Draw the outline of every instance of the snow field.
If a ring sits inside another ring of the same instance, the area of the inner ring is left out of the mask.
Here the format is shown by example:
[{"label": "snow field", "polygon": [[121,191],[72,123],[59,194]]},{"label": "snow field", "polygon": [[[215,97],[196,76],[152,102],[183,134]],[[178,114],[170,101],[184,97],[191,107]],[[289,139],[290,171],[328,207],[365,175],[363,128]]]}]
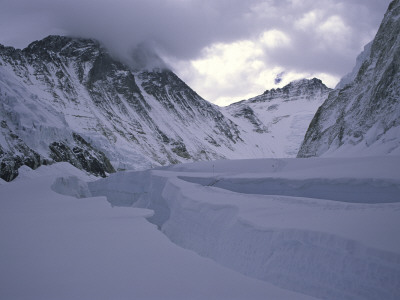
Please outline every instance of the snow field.
[{"label": "snow field", "polygon": [[[0,184],[0,237],[3,243],[0,249],[0,298],[11,299],[257,299],[398,299],[400,294],[400,203],[390,203],[350,201],[346,202],[333,199],[268,194],[268,189],[262,190],[269,180],[276,183],[296,181],[300,187],[302,177],[308,186],[319,185],[321,180],[343,184],[342,194],[358,195],[371,183],[382,194],[394,195],[400,183],[398,170],[400,157],[377,157],[350,159],[270,159],[204,162],[181,165],[138,172],[119,172],[105,179],[96,180],[66,163],[44,166],[34,171],[25,166],[20,169],[20,176],[13,182]],[[228,182],[237,192],[215,186],[220,182]],[[334,194],[335,188],[328,189],[324,196]],[[110,207],[101,195],[105,195],[115,208]],[[74,197],[91,197],[82,200]],[[283,190],[291,188],[288,183]]]},{"label": "snow field", "polygon": [[[399,157],[352,159],[273,159],[206,162],[174,166],[153,171],[120,173],[88,185],[93,195],[106,195],[111,203],[132,205],[152,209],[154,214],[149,220],[154,223],[176,244],[196,252],[245,275],[263,280],[292,291],[296,291],[322,299],[399,299],[400,292],[400,205],[395,197],[400,195],[400,175],[396,169],[399,164]],[[273,195],[277,189],[268,189],[280,182],[284,183],[282,190],[289,190],[293,195]],[[230,189],[236,188],[235,192],[215,187],[220,182],[228,182]],[[301,192],[306,192],[307,196],[320,198],[303,198]],[[387,200],[394,203],[383,203],[380,194]],[[308,190],[303,188],[302,177]],[[313,194],[316,189],[323,194]],[[268,179],[274,184],[268,186]],[[321,180],[327,184],[321,186]],[[344,197],[347,202],[340,201]]]},{"label": "snow field", "polygon": [[15,181],[0,185],[0,239],[2,243],[0,249],[0,299],[172,299],[306,299],[313,299],[301,294],[290,292],[258,280],[252,279],[218,265],[210,259],[203,258],[170,242],[156,227],[145,219],[152,215],[153,211],[141,208],[111,207],[104,197],[95,197],[84,199],[79,199],[54,192],[54,190],[76,196],[88,196],[87,182],[91,182],[93,178],[65,163],[43,166],[34,171],[24,167]]}]

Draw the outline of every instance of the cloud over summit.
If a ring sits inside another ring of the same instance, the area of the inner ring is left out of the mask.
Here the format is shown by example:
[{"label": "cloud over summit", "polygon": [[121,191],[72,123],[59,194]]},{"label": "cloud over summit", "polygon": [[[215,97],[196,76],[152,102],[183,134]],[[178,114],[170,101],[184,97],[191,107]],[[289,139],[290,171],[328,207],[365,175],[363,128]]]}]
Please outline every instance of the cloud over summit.
[{"label": "cloud over summit", "polygon": [[[178,73],[205,97],[211,100],[221,97],[217,93],[224,93],[223,97],[229,97],[240,92],[235,86],[249,86],[250,90],[241,92],[242,96],[256,92],[256,85],[263,90],[274,84],[275,77],[282,72],[286,72],[281,84],[292,78],[290,74],[302,75],[323,73],[336,78],[351,70],[356,56],[367,42],[372,39],[390,1],[386,0],[251,0],[247,1],[237,0],[71,0],[2,0],[0,15],[0,43],[24,48],[31,41],[42,38],[50,34],[64,34],[98,39],[111,51],[122,57],[130,56],[133,48],[141,44],[151,45],[165,59],[170,62]],[[227,57],[219,57],[219,61],[225,63],[219,68],[227,68],[226,64],[230,64],[229,71],[243,73],[235,76],[227,72],[219,72],[221,76],[230,76],[234,79],[221,80],[221,86],[214,86],[212,93],[208,87],[199,85],[218,65],[207,66],[207,62],[218,61],[217,55],[227,55],[240,51],[248,51],[236,62]],[[250,84],[235,84],[231,80],[239,80]],[[272,74],[269,77],[261,74],[267,71]]]}]

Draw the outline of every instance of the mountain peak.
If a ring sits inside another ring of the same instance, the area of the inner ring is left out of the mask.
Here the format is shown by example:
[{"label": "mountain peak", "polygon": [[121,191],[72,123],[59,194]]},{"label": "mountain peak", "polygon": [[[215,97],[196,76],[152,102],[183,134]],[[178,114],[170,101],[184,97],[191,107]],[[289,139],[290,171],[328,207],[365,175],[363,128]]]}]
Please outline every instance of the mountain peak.
[{"label": "mountain peak", "polygon": [[68,57],[83,56],[83,60],[87,61],[92,59],[100,53],[108,55],[117,62],[125,65],[131,69],[137,71],[157,71],[170,70],[167,65],[156,52],[152,46],[147,44],[139,44],[126,55],[121,56],[117,55],[113,49],[106,49],[99,40],[69,36],[49,35],[43,39],[35,41],[30,44],[24,49],[22,51],[28,55],[32,54],[39,55],[44,59],[51,59],[47,56],[52,53],[56,53]]},{"label": "mountain peak", "polygon": [[267,90],[262,94],[266,95],[272,93],[272,94],[279,93],[283,93],[287,92],[291,90],[302,89],[316,89],[314,88],[323,89],[330,89],[326,87],[326,86],[320,79],[316,78],[311,78],[313,79],[303,79],[295,80],[284,86],[285,87],[275,89]]},{"label": "mountain peak", "polygon": [[45,59],[51,53],[56,53],[68,57],[82,55],[82,53],[87,53],[87,60],[90,56],[94,56],[102,50],[105,51],[101,46],[99,42],[93,39],[88,39],[76,37],[53,35],[51,35],[41,40],[35,41],[30,44],[22,50],[25,54],[30,55],[38,55]]},{"label": "mountain peak", "polygon": [[76,37],[66,36],[53,35],[49,35],[43,39],[35,41],[29,44],[23,51],[28,51],[51,50],[56,52],[60,51],[67,46],[72,47],[78,48],[91,46],[94,47],[98,47],[100,46],[99,42],[93,39],[88,39]]},{"label": "mountain peak", "polygon": [[321,80],[316,78],[310,79],[302,79],[293,81],[281,88],[267,90],[261,95],[251,98],[246,101],[253,102],[260,102],[269,101],[280,98],[284,101],[294,101],[301,98],[313,99],[318,98],[322,95],[329,93],[332,90],[326,86]]}]

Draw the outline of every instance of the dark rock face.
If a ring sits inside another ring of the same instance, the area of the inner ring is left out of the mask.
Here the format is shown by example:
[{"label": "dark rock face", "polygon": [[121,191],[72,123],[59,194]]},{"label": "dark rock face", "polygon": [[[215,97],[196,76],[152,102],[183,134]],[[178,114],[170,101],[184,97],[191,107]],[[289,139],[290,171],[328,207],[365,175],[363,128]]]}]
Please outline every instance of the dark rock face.
[{"label": "dark rock face", "polygon": [[36,152],[28,147],[19,137],[19,136],[12,132],[5,121],[3,119],[0,124],[1,133],[4,135],[6,144],[14,151],[8,151],[0,145],[0,178],[6,181],[10,181],[18,176],[18,168],[22,166],[22,165],[26,165],[33,169],[35,169],[42,164],[48,163]]},{"label": "dark rock face", "polygon": [[6,181],[10,181],[18,176],[18,168],[22,166],[22,165],[26,165],[33,169],[36,168],[42,164],[40,156],[32,150],[29,149],[25,154],[21,155],[17,155],[10,153],[0,154],[0,160],[1,158],[0,167],[0,178]]},{"label": "dark rock face", "polygon": [[249,105],[243,104],[238,109],[234,110],[232,110],[232,113],[235,118],[244,118],[248,120],[254,127],[254,131],[258,133],[261,133],[268,132],[268,129],[256,115],[254,111]]},{"label": "dark rock face", "polygon": [[267,90],[261,95],[257,97],[249,99],[248,101],[253,103],[258,102],[264,102],[279,98],[284,100],[282,101],[294,101],[301,97],[305,97],[308,99],[313,99],[322,95],[326,94],[330,89],[325,86],[319,78],[313,78],[309,80],[305,79],[294,81],[288,84],[282,88]]},{"label": "dark rock face", "polygon": [[111,173],[115,172],[115,170],[106,156],[102,152],[95,149],[78,134],[74,133],[73,136],[78,145],[72,148],[72,149],[67,145],[61,142],[54,142],[49,145],[50,152],[50,157],[56,162],[69,162],[76,167],[80,169],[86,170],[88,172],[97,176],[106,177],[106,173]]},{"label": "dark rock face", "polygon": [[0,178],[6,181],[10,181],[18,176],[18,168],[25,165],[33,169],[35,169],[42,165],[46,165],[55,162],[69,162],[76,167],[95,175],[105,177],[107,173],[113,173],[115,170],[106,156],[100,151],[94,148],[81,137],[77,134],[73,132],[73,137],[76,143],[72,149],[63,142],[54,142],[49,145],[50,153],[50,159],[43,157],[26,145],[24,141],[10,130],[6,122],[2,121],[0,124],[4,138],[6,136],[7,145],[12,151],[5,151],[0,144]]},{"label": "dark rock face", "polygon": [[311,123],[297,157],[308,157],[321,155],[334,152],[355,155],[369,155],[400,154],[400,41],[399,37],[400,19],[400,7],[399,0],[394,0],[391,4],[371,45],[369,54],[362,63],[354,80],[343,88],[332,92],[318,111]]}]

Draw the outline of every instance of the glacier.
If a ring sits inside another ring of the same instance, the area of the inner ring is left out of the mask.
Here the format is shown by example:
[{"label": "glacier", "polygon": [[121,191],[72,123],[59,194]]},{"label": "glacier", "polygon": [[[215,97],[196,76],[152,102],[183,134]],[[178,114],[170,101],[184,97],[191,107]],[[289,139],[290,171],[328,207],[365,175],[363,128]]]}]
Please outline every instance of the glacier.
[{"label": "glacier", "polygon": [[[2,288],[0,294],[2,298],[88,298],[193,299],[398,299],[400,276],[400,176],[397,168],[400,156],[361,158],[339,158],[222,160],[178,165],[141,171],[119,172],[101,180],[66,163],[58,163],[33,170],[26,166],[20,167],[20,176],[12,182],[0,184],[0,237],[3,242],[0,252]],[[263,188],[269,183],[276,188],[271,190]],[[321,179],[328,184],[320,186]],[[372,191],[364,190],[371,185]]]},{"label": "glacier", "polygon": [[399,157],[378,157],[353,159],[276,159],[217,161],[180,165],[141,172],[131,172],[115,174],[106,179],[88,183],[92,195],[104,195],[112,205],[140,207],[153,210],[155,214],[147,219],[156,225],[175,243],[249,276],[272,283],[283,288],[303,293],[321,299],[397,299],[400,294],[400,242],[398,238],[400,221],[400,176],[398,171]]},{"label": "glacier", "polygon": [[[298,293],[289,291],[261,281],[244,276],[172,243],[152,224],[145,219],[154,214],[152,210],[141,208],[111,207],[104,197],[93,197],[82,199],[74,198],[78,196],[88,196],[87,184],[98,178],[77,169],[68,163],[58,163],[48,166],[42,166],[34,170],[26,166],[20,168],[20,175],[12,182],[0,184],[0,238],[2,242],[0,249],[0,299],[157,299],[161,300],[168,299],[238,299],[293,299],[310,300],[314,298]],[[63,195],[53,190],[69,194]]]}]

